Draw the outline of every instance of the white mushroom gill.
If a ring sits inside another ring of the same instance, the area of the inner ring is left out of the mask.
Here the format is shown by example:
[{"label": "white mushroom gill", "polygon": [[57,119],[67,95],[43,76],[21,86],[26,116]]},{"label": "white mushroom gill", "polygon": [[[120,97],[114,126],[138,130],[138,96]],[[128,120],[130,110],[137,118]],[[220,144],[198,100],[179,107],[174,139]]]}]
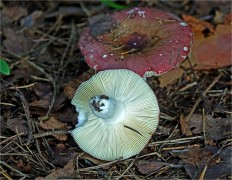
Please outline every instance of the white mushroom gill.
[{"label": "white mushroom gill", "polygon": [[87,81],[80,85],[77,90],[71,103],[75,105],[78,112],[78,124],[71,134],[81,149],[99,159],[110,161],[121,158],[125,159],[137,154],[143,149],[148,142],[157,127],[159,116],[159,109],[156,97],[153,91],[141,77],[132,71],[119,69],[121,70],[108,70],[99,72]]}]

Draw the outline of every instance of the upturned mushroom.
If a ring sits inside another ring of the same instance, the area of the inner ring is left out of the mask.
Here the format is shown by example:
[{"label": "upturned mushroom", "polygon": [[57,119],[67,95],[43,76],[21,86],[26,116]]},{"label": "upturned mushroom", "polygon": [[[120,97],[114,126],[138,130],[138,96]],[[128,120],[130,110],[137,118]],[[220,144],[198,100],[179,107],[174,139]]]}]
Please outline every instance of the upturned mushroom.
[{"label": "upturned mushroom", "polygon": [[119,11],[111,15],[100,15],[90,18],[88,27],[86,27],[81,36],[78,45],[88,65],[95,70],[98,71],[110,69],[128,69],[133,71],[143,77],[148,77],[154,75],[158,76],[172,69],[181,63],[190,53],[193,35],[189,26],[182,20],[176,16],[169,13],[151,8],[137,7],[131,9]]},{"label": "upturned mushroom", "polygon": [[78,88],[71,103],[75,106],[78,113],[78,123],[75,129],[70,132],[76,142],[82,150],[99,159],[109,161],[122,158],[125,159],[137,154],[145,147],[157,127],[159,119],[159,109],[156,97],[153,91],[141,77],[132,71],[123,69],[117,70],[107,70],[99,72],[93,76],[87,81],[82,83]]}]

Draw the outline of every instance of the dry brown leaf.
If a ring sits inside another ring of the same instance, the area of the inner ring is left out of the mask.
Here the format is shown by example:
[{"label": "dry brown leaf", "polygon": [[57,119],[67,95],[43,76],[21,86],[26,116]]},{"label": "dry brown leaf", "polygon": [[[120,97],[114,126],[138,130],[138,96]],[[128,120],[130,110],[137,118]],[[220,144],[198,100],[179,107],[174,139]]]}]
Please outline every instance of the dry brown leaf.
[{"label": "dry brown leaf", "polygon": [[27,125],[26,127],[26,122],[25,120],[20,118],[20,119],[15,118],[13,119],[7,119],[7,120],[6,124],[9,129],[16,133],[23,133],[27,134],[28,130]]},{"label": "dry brown leaf", "polygon": [[74,179],[76,177],[75,174],[75,158],[73,158],[68,161],[68,163],[63,167],[65,168],[59,168],[54,170],[48,175],[44,178],[45,177],[37,177],[36,180],[43,180],[60,179]]},{"label": "dry brown leaf", "polygon": [[181,114],[180,119],[181,131],[183,135],[190,136],[192,136],[192,133],[188,124],[186,121],[186,118],[182,115]]},{"label": "dry brown leaf", "polygon": [[169,71],[168,72],[163,74],[164,75],[159,76],[160,87],[164,87],[176,80],[181,77],[184,71],[184,70],[179,67],[174,68],[173,70]]},{"label": "dry brown leaf", "polygon": [[41,127],[46,130],[61,129],[67,129],[68,125],[66,123],[62,123],[62,122],[53,117],[50,117],[48,120],[44,121],[40,121],[39,123],[40,127]]},{"label": "dry brown leaf", "polygon": [[18,20],[22,17],[27,15],[27,10],[24,8],[20,6],[14,6],[12,7],[7,7],[3,8],[2,13],[1,13],[3,17],[2,18],[4,19],[1,19],[3,24],[5,25],[6,24],[11,23]]},{"label": "dry brown leaf", "polygon": [[[183,152],[179,156],[182,160],[184,162],[184,166],[186,171],[192,179],[199,179],[201,175],[205,179],[218,179],[225,178],[231,174],[232,164],[232,160],[231,156],[232,150],[231,146],[221,150],[219,154],[213,157],[213,155],[214,155],[219,152],[217,147],[215,146],[205,146],[204,148],[198,147],[185,149],[187,150]],[[204,169],[206,164],[207,165],[207,169],[205,173],[202,173]]]},{"label": "dry brown leaf", "polygon": [[[68,129],[69,128],[67,124],[68,123],[63,123],[55,118],[53,117],[49,118],[48,120],[44,121],[40,121],[39,124],[40,127],[46,130],[64,129]],[[57,139],[61,141],[66,141],[67,139],[67,135],[65,134],[60,134],[58,135],[54,134],[53,136]]]},{"label": "dry brown leaf", "polygon": [[166,163],[157,161],[152,161],[140,160],[136,163],[135,164],[138,169],[138,170],[141,174],[145,174],[146,175],[151,173],[161,168],[165,165],[166,165]]},{"label": "dry brown leaf", "polygon": [[[218,140],[223,138],[227,135],[229,135],[231,131],[232,125],[231,117],[225,118],[214,118],[210,115],[205,115],[205,121],[204,119],[205,125],[205,131],[206,139],[211,140]],[[188,122],[190,130],[191,128],[193,133],[194,134],[201,134],[203,131],[203,118],[201,114],[193,114],[191,118],[190,118]]]},{"label": "dry brown leaf", "polygon": [[64,90],[64,94],[66,95],[68,99],[72,99],[77,89],[82,82],[87,81],[93,74],[94,76],[95,71],[91,69],[89,70],[78,77],[78,78],[71,81],[67,84]]},{"label": "dry brown leaf", "polygon": [[10,28],[5,28],[4,27],[3,32],[6,37],[6,40],[3,41],[3,45],[10,51],[16,54],[20,54],[19,55],[26,53],[31,49],[32,45],[32,40],[31,38],[26,36],[23,32],[20,32],[18,35],[15,30]]}]

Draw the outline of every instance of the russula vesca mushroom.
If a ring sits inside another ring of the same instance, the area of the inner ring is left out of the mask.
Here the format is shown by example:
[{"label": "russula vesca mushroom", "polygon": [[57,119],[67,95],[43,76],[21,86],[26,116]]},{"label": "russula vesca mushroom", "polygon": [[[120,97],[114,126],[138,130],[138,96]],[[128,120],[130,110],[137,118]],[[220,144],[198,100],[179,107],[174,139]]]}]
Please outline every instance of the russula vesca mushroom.
[{"label": "russula vesca mushroom", "polygon": [[78,45],[88,65],[97,71],[112,69],[128,69],[133,71],[143,77],[148,77],[154,75],[160,75],[172,69],[185,59],[189,55],[191,47],[193,35],[188,25],[179,18],[169,13],[151,8],[137,7],[127,10],[123,10],[110,15],[100,15],[90,18],[88,27],[86,27],[81,36]]},{"label": "russula vesca mushroom", "polygon": [[87,81],[82,83],[78,88],[72,101],[78,112],[78,123],[75,129],[70,132],[72,136],[81,149],[99,159],[108,161],[121,158],[125,159],[137,154],[145,147],[157,127],[159,118],[159,109],[156,97],[153,91],[141,77],[132,71],[123,69],[119,69],[117,70],[107,70],[98,72]]}]

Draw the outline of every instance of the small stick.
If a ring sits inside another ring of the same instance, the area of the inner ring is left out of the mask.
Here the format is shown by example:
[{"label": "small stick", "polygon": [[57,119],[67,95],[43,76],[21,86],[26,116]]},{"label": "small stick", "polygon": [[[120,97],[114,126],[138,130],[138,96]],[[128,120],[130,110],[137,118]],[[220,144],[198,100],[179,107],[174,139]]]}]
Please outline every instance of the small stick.
[{"label": "small stick", "polygon": [[39,138],[52,135],[68,134],[69,134],[69,131],[65,130],[55,130],[57,131],[43,132],[45,133],[34,134],[34,136],[32,137],[36,138],[34,139]]},{"label": "small stick", "polygon": [[33,86],[37,84],[35,83],[31,83],[31,84],[19,86],[9,87],[9,89],[19,89],[28,88]]},{"label": "small stick", "polygon": [[207,142],[206,137],[206,128],[205,115],[205,109],[203,108],[202,116],[203,128],[202,126],[203,130],[204,142],[206,145],[206,140]]},{"label": "small stick", "polygon": [[47,112],[45,117],[47,118],[51,111],[54,104],[57,90],[56,87],[56,83],[52,76],[46,72],[44,72],[46,71],[31,61],[26,60],[27,63],[42,73],[43,73],[46,77],[51,83],[53,87],[53,94],[51,102],[49,106],[49,108]]},{"label": "small stick", "polygon": [[33,137],[33,133],[32,122],[31,116],[30,114],[28,102],[27,102],[25,97],[22,92],[18,91],[19,92],[15,92],[15,95],[19,97],[21,99],[25,114],[27,121],[28,129],[27,144],[30,144]]},{"label": "small stick", "polygon": [[[222,75],[220,73],[214,80],[205,90],[202,95],[203,96],[205,96],[210,89],[218,82]],[[195,110],[199,104],[201,100],[201,96],[200,98],[198,98],[190,112],[186,118],[186,121],[188,121],[191,117]]]},{"label": "small stick", "polygon": [[[151,147],[158,144],[169,143],[180,143],[178,144],[188,142],[190,140],[203,139],[203,137],[201,136],[196,136],[194,137],[182,138],[178,139],[168,140],[153,142],[148,144],[148,147]],[[179,141],[181,142],[178,142]]]}]

